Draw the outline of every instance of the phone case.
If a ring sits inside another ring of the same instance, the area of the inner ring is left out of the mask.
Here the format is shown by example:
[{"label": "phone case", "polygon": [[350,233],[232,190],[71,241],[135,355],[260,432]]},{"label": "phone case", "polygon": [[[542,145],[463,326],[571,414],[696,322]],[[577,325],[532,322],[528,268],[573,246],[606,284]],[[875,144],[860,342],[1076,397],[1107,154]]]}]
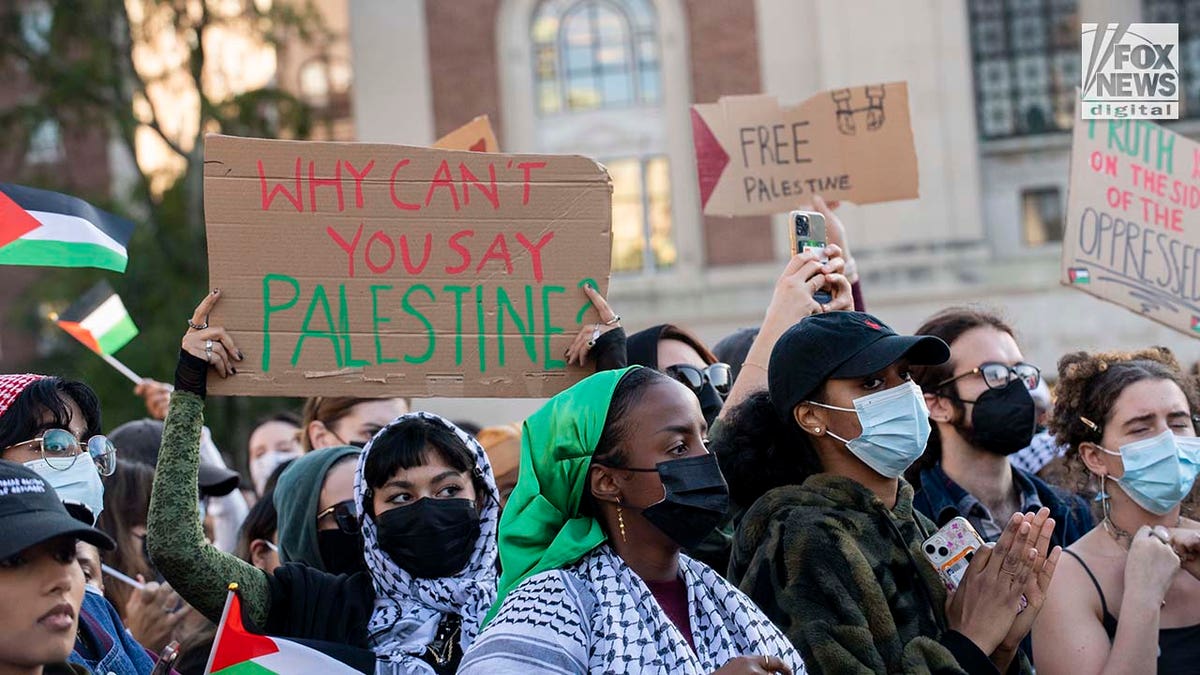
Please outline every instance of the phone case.
[{"label": "phone case", "polygon": [[984,545],[984,541],[964,517],[955,517],[922,544],[922,550],[938,572],[949,590],[953,591],[957,588],[974,553]]},{"label": "phone case", "polygon": [[[789,214],[788,227],[792,255],[814,250],[821,254],[822,263],[828,262],[828,258],[824,256],[824,249],[826,245],[825,236],[826,229],[824,216],[818,212],[793,211]],[[809,232],[802,236],[797,231],[796,216],[801,214],[807,216],[810,222]]]}]

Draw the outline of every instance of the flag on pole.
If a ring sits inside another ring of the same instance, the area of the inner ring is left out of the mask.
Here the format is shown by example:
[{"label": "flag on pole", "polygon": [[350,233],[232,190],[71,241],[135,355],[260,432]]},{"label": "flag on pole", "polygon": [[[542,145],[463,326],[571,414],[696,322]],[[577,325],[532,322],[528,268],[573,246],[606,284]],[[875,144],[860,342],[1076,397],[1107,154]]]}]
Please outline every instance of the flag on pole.
[{"label": "flag on pole", "polygon": [[328,655],[298,642],[249,632],[244,625],[240,600],[235,584],[231,584],[229,593],[205,671],[205,675],[261,675],[301,673],[320,673],[324,675],[357,675],[360,671]]},{"label": "flag on pole", "polygon": [[106,281],[101,281],[86,292],[56,319],[58,326],[96,353],[102,355],[111,355],[123,347],[139,333],[120,298]]},{"label": "flag on pole", "polygon": [[0,182],[0,264],[60,267],[94,267],[124,273],[128,260],[127,247],[134,228],[132,222],[97,208],[82,199],[59,193]]}]

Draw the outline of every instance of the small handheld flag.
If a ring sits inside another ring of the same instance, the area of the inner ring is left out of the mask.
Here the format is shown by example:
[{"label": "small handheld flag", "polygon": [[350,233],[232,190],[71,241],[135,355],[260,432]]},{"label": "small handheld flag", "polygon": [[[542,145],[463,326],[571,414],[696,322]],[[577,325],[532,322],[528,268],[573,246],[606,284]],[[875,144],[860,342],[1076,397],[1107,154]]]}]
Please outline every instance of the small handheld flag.
[{"label": "small handheld flag", "polygon": [[137,385],[143,379],[114,357],[113,353],[122,348],[138,334],[138,330],[119,297],[107,282],[101,281],[86,292],[61,314],[49,317],[62,329],[90,349]]},{"label": "small handheld flag", "polygon": [[278,673],[318,673],[330,675],[352,675],[362,672],[318,650],[294,641],[251,633],[244,625],[241,606],[236,584],[230,584],[229,594],[217,631],[205,671],[205,675],[270,675]]},{"label": "small handheld flag", "polygon": [[126,345],[139,333],[120,298],[106,281],[101,281],[88,290],[60,315],[56,319],[56,324],[97,354],[111,355]]},{"label": "small handheld flag", "polygon": [[135,226],[132,222],[98,208],[81,199],[60,193],[0,182],[0,264],[60,267],[94,267],[124,273],[128,260],[127,248]]}]

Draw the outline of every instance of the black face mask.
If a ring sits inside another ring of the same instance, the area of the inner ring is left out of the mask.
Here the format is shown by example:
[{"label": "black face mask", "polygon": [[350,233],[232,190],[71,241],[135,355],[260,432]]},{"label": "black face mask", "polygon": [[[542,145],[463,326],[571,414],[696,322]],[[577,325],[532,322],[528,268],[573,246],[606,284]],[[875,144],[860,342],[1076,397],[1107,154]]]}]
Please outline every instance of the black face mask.
[{"label": "black face mask", "polygon": [[326,571],[332,574],[353,574],[367,569],[364,556],[363,540],[360,533],[351,534],[336,528],[317,531],[318,547],[321,559]]},{"label": "black face mask", "polygon": [[398,566],[418,578],[438,578],[452,576],[460,572],[466,565],[474,551],[480,532],[480,516],[472,500],[458,498],[452,499],[422,498],[409,505],[397,507],[383,513],[375,518],[378,529],[378,542],[382,551],[390,556]]},{"label": "black face mask", "polygon": [[643,509],[642,513],[649,522],[685,549],[696,548],[721,522],[729,508],[729,493],[727,484],[721,472],[714,454],[706,454],[658,463],[655,469],[633,469],[626,467],[621,469],[642,472],[657,471],[665,489],[665,496],[663,500]]},{"label": "black face mask", "polygon": [[970,445],[1000,455],[1007,456],[1029,446],[1036,429],[1036,407],[1027,387],[1021,379],[1015,379],[1002,389],[988,389],[974,401],[959,401],[974,404],[971,427],[967,428],[960,424],[955,425],[959,432]]}]

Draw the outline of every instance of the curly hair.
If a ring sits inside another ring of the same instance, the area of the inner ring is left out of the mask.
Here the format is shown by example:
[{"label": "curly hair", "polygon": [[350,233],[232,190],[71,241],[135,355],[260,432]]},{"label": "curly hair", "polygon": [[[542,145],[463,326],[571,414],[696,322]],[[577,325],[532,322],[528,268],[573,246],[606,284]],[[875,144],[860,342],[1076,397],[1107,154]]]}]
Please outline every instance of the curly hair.
[{"label": "curly hair", "polygon": [[1086,442],[1099,443],[1106,424],[1110,422],[1113,406],[1123,390],[1136,382],[1148,380],[1165,380],[1173,382],[1182,390],[1193,413],[1197,410],[1197,394],[1194,380],[1185,374],[1173,353],[1167,347],[1154,347],[1132,352],[1115,351],[1098,353],[1074,352],[1061,357],[1058,365],[1059,379],[1056,389],[1056,400],[1048,427],[1059,442],[1067,445],[1067,475],[1077,481],[1076,490],[1084,491],[1090,475],[1080,456],[1079,445]]}]

